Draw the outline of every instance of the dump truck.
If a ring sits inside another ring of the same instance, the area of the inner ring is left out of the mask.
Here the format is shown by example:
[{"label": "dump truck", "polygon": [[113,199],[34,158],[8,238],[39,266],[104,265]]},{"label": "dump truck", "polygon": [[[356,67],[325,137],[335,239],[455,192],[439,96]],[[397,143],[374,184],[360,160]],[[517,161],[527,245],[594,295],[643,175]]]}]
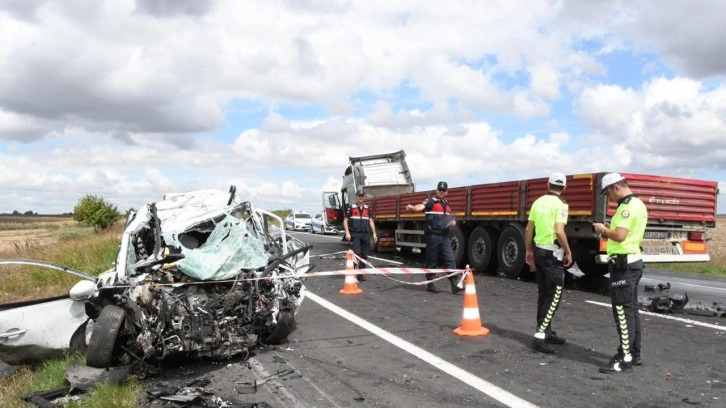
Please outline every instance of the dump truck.
[{"label": "dump truck", "polygon": [[[512,278],[529,271],[525,263],[524,232],[532,202],[547,192],[547,177],[462,186],[449,188],[447,198],[458,225],[450,231],[456,265],[462,267],[467,264],[477,271],[499,271]],[[715,228],[718,190],[718,182],[652,175],[621,173],[627,179],[632,191],[640,197],[648,209],[649,217],[642,246],[644,262],[706,262],[710,260],[708,249],[708,228]],[[349,158],[350,164],[344,173],[341,192],[323,192],[324,212],[342,223],[343,211],[354,199],[355,190],[363,189],[366,193],[366,204],[372,209],[379,238],[378,244],[371,243],[373,251],[424,249],[426,240],[424,214],[405,211],[406,205],[420,203],[434,195],[434,190],[416,191],[402,150],[394,153]],[[567,175],[567,187],[561,196],[569,203],[569,218],[565,230],[578,268],[587,275],[601,276],[607,273],[606,238],[599,237],[592,229],[592,222],[609,222],[616,210],[616,205],[597,193],[601,179],[608,171]]]}]

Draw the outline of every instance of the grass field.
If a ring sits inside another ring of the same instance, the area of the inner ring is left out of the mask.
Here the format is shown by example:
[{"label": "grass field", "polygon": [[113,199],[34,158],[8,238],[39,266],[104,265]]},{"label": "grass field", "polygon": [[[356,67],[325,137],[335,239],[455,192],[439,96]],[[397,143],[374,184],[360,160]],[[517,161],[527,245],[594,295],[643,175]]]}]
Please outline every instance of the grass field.
[{"label": "grass field", "polygon": [[[0,259],[27,259],[42,261],[96,275],[110,268],[113,263],[120,241],[123,223],[118,223],[115,227],[100,233],[94,233],[93,228],[83,227],[68,217],[23,217],[0,215]],[[4,283],[0,287],[0,304],[64,295],[80,278],[47,268],[24,266],[3,266],[0,272]],[[9,226],[12,228],[19,223],[28,226],[30,229],[2,229]],[[13,219],[16,218],[23,218],[22,222]]]}]

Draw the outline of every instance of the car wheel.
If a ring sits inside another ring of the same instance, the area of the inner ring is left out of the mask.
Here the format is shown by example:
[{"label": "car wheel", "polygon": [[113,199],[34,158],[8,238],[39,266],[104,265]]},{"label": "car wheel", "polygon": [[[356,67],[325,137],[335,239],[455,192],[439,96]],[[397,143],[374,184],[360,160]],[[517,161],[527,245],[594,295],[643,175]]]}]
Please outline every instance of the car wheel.
[{"label": "car wheel", "polygon": [[103,308],[97,320],[88,345],[86,356],[88,367],[105,368],[110,366],[114,360],[115,354],[119,348],[117,342],[120,330],[123,325],[126,315],[125,311],[117,306],[110,305]]},{"label": "car wheel", "polygon": [[69,348],[72,353],[81,353],[85,354],[87,351],[88,345],[94,324],[92,320],[88,320],[88,321],[84,323],[76,330],[72,336],[70,341]]},{"label": "car wheel", "polygon": [[263,338],[263,343],[271,345],[279,345],[284,343],[288,336],[295,328],[295,320],[293,312],[289,310],[284,310],[279,313],[276,326],[267,337]]}]

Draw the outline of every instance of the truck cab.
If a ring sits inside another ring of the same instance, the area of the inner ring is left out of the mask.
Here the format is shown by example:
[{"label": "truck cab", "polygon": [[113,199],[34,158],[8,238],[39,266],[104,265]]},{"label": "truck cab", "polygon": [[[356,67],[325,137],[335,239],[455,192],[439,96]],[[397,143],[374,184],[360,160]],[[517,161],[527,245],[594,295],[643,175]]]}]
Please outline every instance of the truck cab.
[{"label": "truck cab", "polygon": [[[366,193],[366,200],[382,197],[414,192],[415,188],[408,166],[405,160],[405,152],[402,150],[392,153],[355,157],[349,157],[349,165],[344,173],[340,192],[323,192],[322,196],[324,216],[327,224],[343,232],[343,221],[346,211],[355,201],[355,195],[357,191],[362,190]],[[383,238],[387,231],[379,231],[379,238]],[[392,237],[393,231],[389,231]]]}]

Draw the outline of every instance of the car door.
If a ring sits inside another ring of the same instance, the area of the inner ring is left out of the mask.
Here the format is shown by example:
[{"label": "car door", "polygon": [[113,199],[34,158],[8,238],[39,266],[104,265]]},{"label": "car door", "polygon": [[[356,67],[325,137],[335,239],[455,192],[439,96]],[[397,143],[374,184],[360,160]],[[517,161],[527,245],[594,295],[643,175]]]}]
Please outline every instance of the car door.
[{"label": "car door", "polygon": [[88,296],[74,296],[72,297],[60,297],[10,304],[0,305],[0,360],[12,365],[37,363],[61,354],[69,349],[74,352],[84,352],[89,333],[86,333],[88,318],[85,312],[85,301]]}]

